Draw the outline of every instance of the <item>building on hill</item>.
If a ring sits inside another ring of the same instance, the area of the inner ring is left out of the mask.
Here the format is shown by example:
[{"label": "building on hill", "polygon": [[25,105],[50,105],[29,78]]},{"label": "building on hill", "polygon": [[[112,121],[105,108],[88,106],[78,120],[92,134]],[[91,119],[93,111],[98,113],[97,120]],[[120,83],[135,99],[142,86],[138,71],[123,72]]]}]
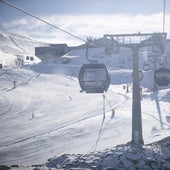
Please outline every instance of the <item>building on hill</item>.
[{"label": "building on hill", "polygon": [[[94,39],[90,41],[89,40],[88,48],[96,48],[105,47],[105,40],[103,37],[98,39]],[[80,45],[76,47],[72,48],[75,49],[85,49],[86,48],[86,44],[81,44],[83,45]]]},{"label": "building on hill", "polygon": [[25,54],[15,54],[16,57],[15,62],[16,66],[20,66],[27,65],[37,64],[41,62],[41,60],[37,57],[35,55]]},{"label": "building on hill", "polygon": [[68,48],[67,44],[50,44],[49,46],[45,47],[35,47],[35,55],[41,59],[42,60],[44,60],[50,58],[58,58],[69,52],[69,46]]},{"label": "building on hill", "polygon": [[[107,39],[104,37],[96,39],[90,39],[92,40],[88,41],[88,48],[101,48],[103,47],[105,50],[105,54],[109,56],[111,56],[112,53],[116,54],[119,53],[120,47],[119,47],[117,42],[115,40],[111,39]],[[76,47],[70,47],[71,50],[82,49],[83,49],[87,48],[87,45],[85,44],[81,44],[83,45],[80,45]]]}]

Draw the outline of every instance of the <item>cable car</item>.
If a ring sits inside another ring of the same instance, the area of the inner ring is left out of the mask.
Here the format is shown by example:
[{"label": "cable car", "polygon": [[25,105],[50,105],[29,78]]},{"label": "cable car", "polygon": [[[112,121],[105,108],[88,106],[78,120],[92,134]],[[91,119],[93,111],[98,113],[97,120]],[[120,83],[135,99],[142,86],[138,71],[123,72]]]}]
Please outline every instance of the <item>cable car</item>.
[{"label": "cable car", "polygon": [[166,86],[170,84],[170,69],[166,68],[161,68],[155,71],[155,79],[156,83],[160,86]]},{"label": "cable car", "polygon": [[93,64],[83,64],[81,68],[80,67],[79,75],[78,80],[79,78],[79,82],[81,89],[87,93],[102,93],[108,90],[110,83],[110,77],[108,73],[108,71],[105,65],[106,64],[97,64],[91,63]]}]

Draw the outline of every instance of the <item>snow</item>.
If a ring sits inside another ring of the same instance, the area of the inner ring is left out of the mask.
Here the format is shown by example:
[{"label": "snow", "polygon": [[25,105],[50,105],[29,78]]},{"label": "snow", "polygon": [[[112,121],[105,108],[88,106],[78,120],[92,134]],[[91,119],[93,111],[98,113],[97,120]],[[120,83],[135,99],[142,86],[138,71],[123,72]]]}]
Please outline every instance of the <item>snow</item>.
[{"label": "snow", "polygon": [[0,64],[2,64],[4,66],[15,66],[15,64],[16,56],[12,55],[13,54],[8,54],[1,51],[0,52]]},{"label": "snow", "polygon": [[[40,62],[41,60],[37,57],[34,55],[35,47],[48,45],[47,44],[30,39],[30,38],[15,34],[10,33],[0,32],[0,63],[1,65],[2,63],[3,67],[10,66],[15,66],[31,64],[36,64]],[[25,58],[31,56],[33,59],[33,61],[29,59],[29,60]],[[22,61],[24,62],[21,62]]]},{"label": "snow", "polygon": [[47,44],[33,40],[31,38],[16,34],[12,33],[2,32],[0,30],[0,39],[1,45],[0,43],[0,48],[4,53],[19,54],[28,54],[26,53],[34,54],[34,49],[35,47],[47,45]]},{"label": "snow", "polygon": [[[77,78],[79,69],[82,63],[87,62],[85,58],[85,50],[76,50],[64,56],[70,59],[69,64],[62,64],[59,60],[54,62],[44,62],[31,66],[15,67],[11,66],[0,69],[0,129],[1,133],[0,138],[0,165],[17,165],[21,166],[45,164],[49,165],[54,168],[58,165],[62,168],[87,168],[93,167],[98,169],[106,167],[119,165],[123,170],[123,166],[129,169],[133,167],[134,163],[139,167],[148,167],[146,164],[146,158],[149,163],[153,161],[153,155],[154,153],[160,156],[161,149],[157,148],[158,144],[149,144],[170,136],[170,92],[169,87],[162,88],[157,92],[152,92],[153,84],[153,68],[148,72],[144,72],[144,79],[140,82],[143,87],[142,100],[142,113],[143,137],[145,145],[140,154],[127,143],[131,141],[132,107],[132,84],[131,53],[125,49],[111,57],[104,56],[104,49],[90,49],[90,56],[106,64],[109,70],[111,77],[111,85],[105,96],[110,103],[106,102],[106,108],[105,119],[103,119],[103,94],[92,94],[80,93],[80,89]],[[160,159],[161,166],[165,160],[164,167],[170,168],[166,161],[169,160],[169,138],[166,143],[167,151],[165,150]],[[127,84],[131,85],[128,93],[122,87]],[[13,60],[11,55],[7,55],[5,62]],[[116,111],[114,116],[111,114],[113,109]],[[167,49],[167,57],[170,52]],[[14,80],[17,84],[14,88]],[[64,165],[63,161],[68,163]],[[8,53],[11,52],[9,47]],[[141,61],[145,60],[144,56]],[[158,162],[158,157],[155,162]]]}]

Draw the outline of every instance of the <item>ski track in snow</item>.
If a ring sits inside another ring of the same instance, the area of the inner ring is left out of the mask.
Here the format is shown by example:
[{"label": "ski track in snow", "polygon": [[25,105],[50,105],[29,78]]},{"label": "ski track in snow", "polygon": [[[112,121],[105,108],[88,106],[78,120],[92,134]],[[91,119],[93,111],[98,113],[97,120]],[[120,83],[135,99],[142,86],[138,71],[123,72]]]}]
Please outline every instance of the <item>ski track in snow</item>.
[{"label": "ski track in snow", "polygon": [[2,76],[11,70],[13,69],[11,68],[9,69],[8,69],[1,71],[2,73],[0,74],[0,78]]},{"label": "ski track in snow", "polygon": [[9,37],[11,41],[14,45],[15,46],[17,47],[22,51],[26,53],[27,53],[27,51],[19,45],[18,44],[13,38],[14,37],[10,36]]},{"label": "ski track in snow", "polygon": [[[0,145],[1,150],[6,150],[6,148],[13,148],[15,150],[14,148],[18,148],[19,145],[23,145],[25,146],[35,140],[40,141],[47,137],[47,136],[51,139],[54,137],[49,134],[53,134],[57,132],[60,137],[60,131],[63,130],[67,133],[68,128],[72,129],[81,123],[86,122],[89,120],[98,119],[102,116],[102,109],[100,110],[97,108],[92,111],[97,114],[94,114],[90,116],[83,117],[83,118],[68,122],[51,129],[43,130],[42,129],[40,133],[36,133],[35,135],[29,135],[25,134],[24,136],[17,140],[14,140],[10,142],[5,142],[5,144]],[[4,118],[3,117],[10,112],[13,112],[13,114],[18,114],[19,116],[19,113],[24,112],[22,106],[13,106],[13,102],[12,104],[5,94],[16,90],[20,90],[20,87],[25,87],[30,85],[36,81],[40,78],[45,74],[35,73],[31,74],[22,80],[16,87],[16,89],[11,88],[11,89],[6,90],[1,93],[1,99],[8,109],[7,110],[2,112],[0,116],[0,117]],[[100,149],[101,141],[110,140],[111,137],[119,137],[122,133],[119,128],[115,128],[115,130],[113,130],[112,135],[105,135],[105,131],[109,129],[109,125],[112,119],[111,119],[109,115],[111,111],[111,108],[110,108],[106,110],[106,120],[103,119],[99,124],[99,128],[94,131],[89,132],[92,134],[96,131],[98,131],[98,133],[95,140],[93,141],[93,145],[92,145],[87,149],[86,153],[90,153],[92,151],[96,151],[96,149]],[[118,110],[120,110],[129,107],[129,106],[131,102],[131,98],[129,94],[125,94],[118,92],[114,92],[117,91],[114,87],[114,86],[110,88],[110,89],[106,95],[114,96],[119,102],[111,104],[113,109]],[[77,81],[71,77],[69,76],[61,75],[57,75],[62,78],[63,78],[69,82],[73,82],[74,83],[76,88],[79,86]],[[34,157],[38,158],[40,153],[39,152],[34,154],[30,153],[26,155],[23,155],[23,159],[27,159],[32,161]],[[126,121],[117,117],[114,121],[114,125],[115,127],[119,127],[126,123]],[[144,112],[144,114],[153,118],[158,121],[159,124],[160,120],[157,116]],[[65,137],[65,142],[69,142],[69,141],[73,140],[70,133],[72,131],[68,130],[70,138]],[[81,131],[77,131],[76,128],[73,133],[73,137],[79,134],[83,135]],[[0,75],[4,76],[6,72],[8,73],[14,69],[9,69]],[[44,150],[43,155],[48,153],[48,150]],[[10,158],[9,162],[17,162]],[[87,115],[91,113],[91,110],[90,112],[83,113]],[[160,113],[158,108],[161,107],[162,106],[156,106],[156,107]],[[60,141],[60,139],[56,137],[56,140]],[[26,150],[24,151],[29,152],[31,151]],[[159,104],[153,101],[157,105]],[[59,147],[58,150],[60,152]],[[24,111],[28,112],[27,110]],[[18,157],[17,160],[18,162]],[[25,162],[24,160],[23,163]]]},{"label": "ski track in snow", "polygon": [[[49,133],[57,131],[67,127],[72,126],[76,124],[86,120],[89,119],[99,116],[101,116],[102,113],[98,113],[98,114],[91,116],[83,118],[79,120],[77,120],[73,122],[68,123],[62,126],[55,129],[53,129],[49,131],[44,132],[36,135],[30,136],[20,140],[7,144],[3,145],[0,145],[0,147],[5,147],[13,145],[18,144],[27,140],[37,137],[48,134]],[[121,102],[117,105],[116,106],[112,106],[114,110],[115,109],[116,109],[122,105],[125,104],[126,100],[127,102],[127,97],[124,95],[118,93],[114,93],[116,96],[116,94],[124,97],[126,99],[121,101],[123,102]],[[31,77],[27,82],[27,83],[35,77],[36,77],[35,75]],[[0,115],[1,116],[9,111],[10,109],[9,110]],[[106,111],[106,113],[111,111],[111,109],[110,109]],[[96,111],[98,111],[97,109]],[[95,113],[95,110],[94,111]]]},{"label": "ski track in snow", "polygon": [[[10,111],[11,107],[10,108],[10,104],[6,96],[3,96],[1,93],[0,99],[1,98],[0,100],[3,104],[3,106],[4,107],[0,107],[0,116],[2,116]],[[5,107],[7,109],[3,110]],[[1,111],[1,108],[3,109]]]},{"label": "ski track in snow", "polygon": [[[98,113],[96,113],[100,110],[97,108],[98,109],[93,109],[93,112],[98,114],[94,114],[91,116],[87,116],[85,117],[74,121],[68,122],[64,124],[61,126],[48,130],[46,130],[40,133],[34,134],[36,135],[27,136],[12,142],[7,142],[4,144],[0,146],[0,148],[4,149],[7,147],[11,147],[16,145],[16,147],[21,143],[22,145],[26,142],[33,139],[38,138],[40,139],[49,134],[63,129],[66,128],[73,127],[81,122],[89,120],[95,118],[100,117],[102,114],[102,110]],[[5,95],[5,93],[9,93],[18,89],[19,91],[20,87],[27,85],[32,81],[34,82],[33,79],[35,79],[39,78],[41,74],[39,73],[34,73],[36,74],[32,74],[28,77],[23,79],[23,81],[18,84],[17,85],[15,89],[13,88],[6,90],[2,93],[5,96],[1,97],[6,100],[6,103],[8,110],[7,110],[0,115],[1,116],[5,116],[3,115],[10,113],[8,112],[13,112],[13,114],[19,114],[19,113],[24,111],[22,108],[22,106],[13,106],[13,103],[9,103],[11,102],[6,99],[8,99]],[[110,93],[111,97],[113,95],[117,98],[119,102],[117,102],[116,106],[113,102],[112,106],[115,110],[116,109],[122,105],[127,101],[127,96],[119,93],[116,93],[111,90],[110,89]],[[60,77],[64,77],[63,78],[68,80],[69,81],[75,82],[75,84],[77,87],[78,88],[79,86],[76,80],[75,79],[68,77],[70,76],[60,75]],[[3,77],[7,72],[9,75],[9,72],[16,68],[10,69],[1,74]],[[111,111],[111,109],[107,109],[106,112],[107,113]],[[102,133],[104,133],[104,131],[107,125],[106,125],[104,129],[102,129]],[[86,112],[87,115],[91,112],[90,110],[90,112]],[[74,133],[76,133],[75,131]],[[106,115],[107,117],[107,114]]]}]

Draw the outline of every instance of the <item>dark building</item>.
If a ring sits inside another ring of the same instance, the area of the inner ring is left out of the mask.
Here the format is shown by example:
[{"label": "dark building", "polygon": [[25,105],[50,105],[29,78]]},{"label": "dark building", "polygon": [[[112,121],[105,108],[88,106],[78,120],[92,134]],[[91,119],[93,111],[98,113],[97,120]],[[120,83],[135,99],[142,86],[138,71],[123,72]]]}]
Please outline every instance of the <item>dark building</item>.
[{"label": "dark building", "polygon": [[58,58],[69,52],[69,46],[68,48],[67,44],[50,44],[49,46],[45,47],[35,47],[35,55],[38,57],[42,60],[44,60],[48,58]]}]

